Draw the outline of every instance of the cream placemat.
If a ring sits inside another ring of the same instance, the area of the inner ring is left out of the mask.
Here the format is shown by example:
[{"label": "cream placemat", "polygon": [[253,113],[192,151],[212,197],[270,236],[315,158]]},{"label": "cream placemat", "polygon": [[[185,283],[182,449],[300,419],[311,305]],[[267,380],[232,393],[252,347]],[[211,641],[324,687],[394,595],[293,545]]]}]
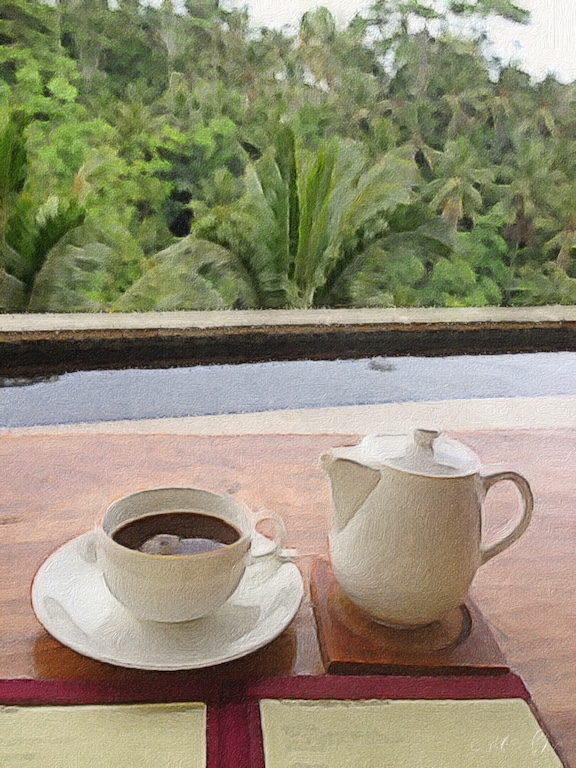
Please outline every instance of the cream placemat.
[{"label": "cream placemat", "polygon": [[7,768],[206,768],[206,706],[199,703],[181,704],[49,706],[18,707],[12,706],[0,707],[0,766]]},{"label": "cream placemat", "polygon": [[264,700],[260,702],[266,768],[561,768],[561,763],[525,701],[518,699],[463,701],[444,700],[424,701],[316,701]]}]

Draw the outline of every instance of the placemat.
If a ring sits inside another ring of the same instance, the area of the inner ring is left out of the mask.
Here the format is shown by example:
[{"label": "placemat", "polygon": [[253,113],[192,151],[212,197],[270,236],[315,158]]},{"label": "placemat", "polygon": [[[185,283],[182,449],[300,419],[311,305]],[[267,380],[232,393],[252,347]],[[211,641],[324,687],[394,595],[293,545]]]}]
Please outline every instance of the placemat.
[{"label": "placemat", "polygon": [[314,701],[265,699],[260,702],[265,768],[301,768],[306,765],[321,768],[395,768],[399,766],[417,766],[421,768],[505,768],[562,768],[560,761],[526,702],[521,699],[477,700],[410,700]]},{"label": "placemat", "polygon": [[[135,744],[142,734],[145,749],[139,765],[163,765],[145,762],[151,754],[158,758],[155,739],[173,733],[174,751],[186,746],[187,758],[166,765],[220,768],[292,768],[298,764],[290,750],[281,746],[298,725],[304,712],[305,739],[331,743],[330,733],[338,734],[338,728],[330,719],[334,702],[380,702],[369,714],[376,724],[373,729],[376,746],[397,758],[406,747],[406,731],[397,729],[383,702],[419,703],[419,707],[407,707],[397,722],[420,722],[423,730],[419,743],[425,752],[424,735],[437,731],[446,750],[458,728],[467,739],[474,731],[465,721],[488,723],[491,741],[483,740],[480,733],[473,743],[484,753],[490,746],[508,762],[471,762],[476,753],[459,765],[515,767],[513,760],[527,757],[527,733],[533,746],[533,760],[522,764],[528,768],[556,768],[562,764],[554,753],[522,680],[511,672],[503,675],[365,676],[327,675],[272,678],[249,684],[211,678],[198,679],[178,674],[152,674],[134,681],[98,681],[0,680],[0,711],[8,717],[0,720],[0,745],[13,734],[2,727],[28,720],[33,725],[19,728],[20,741],[11,745],[12,753],[34,757],[40,740],[48,733],[48,743],[64,741],[72,754],[83,755],[98,746],[98,734],[111,731],[111,745]],[[301,765],[327,768],[346,767],[346,762],[333,762],[330,751],[324,755],[298,756]],[[31,762],[2,760],[2,768],[18,768],[22,765],[83,768],[83,762]],[[346,749],[355,750],[353,738],[345,735],[356,728],[342,723],[342,756]],[[441,762],[421,763],[422,768],[450,768],[458,763]],[[470,706],[452,709],[439,706],[446,701]],[[347,717],[356,717],[356,707],[339,709]],[[125,752],[106,764],[122,766]],[[498,710],[494,703],[499,701],[518,704]],[[280,710],[275,702],[301,702]],[[86,724],[100,723],[87,738]],[[125,741],[114,739],[117,732],[127,733]],[[508,723],[507,732],[501,736],[500,724]],[[402,759],[393,766],[413,764]],[[385,768],[387,762],[374,763],[379,768]],[[187,722],[181,713],[191,717]]]},{"label": "placemat", "polygon": [[[396,676],[333,676],[277,678],[246,687],[242,701],[236,699],[231,706],[223,706],[212,721],[213,729],[209,750],[214,747],[215,762],[209,764],[221,768],[293,768],[297,765],[318,768],[340,768],[342,764],[329,756],[311,751],[305,756],[301,751],[296,758],[283,746],[282,717],[270,720],[266,702],[286,701],[293,701],[304,702],[318,709],[305,710],[300,743],[311,743],[322,735],[315,730],[314,713],[321,710],[321,703],[341,702],[380,701],[429,702],[437,704],[443,701],[477,703],[504,700],[521,702],[529,715],[520,716],[528,719],[536,748],[552,755],[557,762],[547,763],[527,763],[526,768],[532,765],[536,768],[556,768],[562,764],[556,756],[535,711],[528,692],[520,678],[510,672],[499,676],[474,675]],[[416,762],[375,763],[378,768],[387,766],[421,765]],[[441,763],[422,763],[422,768],[445,768]],[[458,765],[477,765],[469,760]],[[527,754],[523,741],[521,755]],[[334,727],[337,736],[338,728],[337,723]],[[311,716],[308,723],[306,713]],[[506,763],[495,764],[504,767]],[[355,766],[363,763],[350,763]]]},{"label": "placemat", "polygon": [[206,707],[203,703],[169,704],[51,706],[12,706],[0,707],[0,763],[3,768],[76,768],[157,768],[161,766],[177,766],[181,768],[203,768],[206,764]]}]

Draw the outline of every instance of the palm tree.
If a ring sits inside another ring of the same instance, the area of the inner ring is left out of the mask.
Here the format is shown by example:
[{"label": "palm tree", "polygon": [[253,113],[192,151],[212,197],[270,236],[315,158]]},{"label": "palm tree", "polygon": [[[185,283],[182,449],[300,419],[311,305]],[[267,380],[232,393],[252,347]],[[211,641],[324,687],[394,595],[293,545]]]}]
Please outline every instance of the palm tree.
[{"label": "palm tree", "polygon": [[[57,197],[52,197],[36,212],[34,228],[31,232],[19,214],[26,202],[22,194],[28,171],[28,160],[25,143],[25,131],[28,120],[19,112],[12,112],[0,133],[0,311],[22,311],[26,309],[36,279],[51,248],[70,231],[84,222],[85,210],[73,194],[69,200],[61,200]],[[15,242],[21,247],[17,250],[14,246]]]},{"label": "palm tree", "polygon": [[485,102],[485,114],[487,122],[492,126],[495,141],[494,148],[497,160],[501,161],[514,148],[521,137],[532,132],[536,107],[533,88],[528,75],[512,66],[508,66],[500,72],[499,81],[493,85],[491,94]]},{"label": "palm tree", "polygon": [[570,270],[573,256],[576,255],[576,186],[572,183],[566,188],[564,188],[558,218],[561,223],[561,230],[545,243],[544,249],[546,253],[552,253],[557,252],[556,259],[556,266],[567,274]]},{"label": "palm tree", "polygon": [[430,206],[434,211],[441,210],[441,215],[452,230],[456,230],[460,221],[465,217],[473,217],[474,213],[481,209],[483,200],[480,189],[494,181],[494,172],[489,168],[483,167],[471,142],[465,135],[446,143],[445,150],[436,167],[436,171],[439,177],[428,185],[428,193],[433,195]]},{"label": "palm tree", "polygon": [[110,39],[109,35],[111,18],[109,9],[106,0],[59,0],[56,4],[61,34],[73,51],[78,63],[78,68],[85,82],[90,85],[99,71]]},{"label": "palm tree", "polygon": [[[329,305],[332,290],[370,244],[386,232],[389,214],[399,205],[410,203],[417,174],[415,162],[401,153],[391,152],[372,165],[360,145],[349,141],[327,141],[316,154],[297,149],[293,131],[285,125],[278,132],[275,150],[248,166],[245,178],[246,192],[237,203],[208,211],[195,222],[191,235],[162,256],[160,262],[168,262],[179,248],[187,253],[179,262],[182,276],[191,290],[201,292],[196,277],[209,275],[214,286],[214,267],[235,276],[235,306],[261,308],[297,307],[302,308]],[[141,280],[156,286],[152,302],[161,303],[170,295],[174,309],[175,284],[163,284],[156,278],[164,268],[159,262],[155,274],[147,274]],[[132,287],[131,292],[142,289],[143,282]],[[203,292],[208,301],[213,302],[214,295]]]},{"label": "palm tree", "polygon": [[308,160],[304,153],[297,152],[293,132],[286,128],[280,132],[275,157],[265,158],[251,170],[252,180],[245,199],[238,204],[241,209],[244,205],[258,223],[253,258],[249,260],[250,272],[254,277],[264,306],[292,306],[305,308],[329,304],[330,292],[340,278],[359,257],[368,243],[386,231],[388,214],[400,203],[409,203],[418,172],[412,159],[392,152],[370,167],[366,156],[356,143],[341,141],[328,142]]},{"label": "palm tree", "polygon": [[484,19],[494,16],[499,16],[507,20],[522,24],[528,23],[530,16],[529,12],[507,0],[450,0],[448,7],[449,11],[459,16],[478,17]]},{"label": "palm tree", "polygon": [[23,285],[17,277],[9,272],[19,271],[20,262],[18,255],[8,243],[6,238],[9,213],[24,185],[27,169],[27,158],[25,146],[24,132],[26,121],[22,114],[12,112],[0,132],[0,297],[0,311],[9,311],[20,308],[24,300]]},{"label": "palm tree", "polygon": [[554,227],[555,211],[558,207],[562,194],[561,190],[566,182],[563,172],[554,165],[554,155],[550,146],[540,139],[524,136],[516,142],[516,150],[506,167],[502,169],[503,176],[508,182],[503,188],[502,202],[507,210],[510,223],[506,231],[506,238],[515,248],[530,246],[535,242],[538,230],[550,231]]}]

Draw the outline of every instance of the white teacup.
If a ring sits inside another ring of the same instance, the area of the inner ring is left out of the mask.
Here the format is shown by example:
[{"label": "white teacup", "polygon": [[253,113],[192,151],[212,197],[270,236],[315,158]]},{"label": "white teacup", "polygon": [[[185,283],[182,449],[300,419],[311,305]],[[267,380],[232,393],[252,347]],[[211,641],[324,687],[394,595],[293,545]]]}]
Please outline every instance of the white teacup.
[{"label": "white teacup", "polygon": [[[185,488],[161,488],[137,492],[119,499],[108,507],[97,525],[95,539],[97,561],[110,592],[139,619],[166,622],[188,621],[207,615],[223,605],[238,586],[251,558],[276,553],[283,547],[285,531],[281,518],[271,512],[259,517],[253,516],[230,498],[199,489]],[[173,525],[176,512],[193,512],[203,518],[202,522],[209,530],[220,542],[217,549],[189,554],[184,546],[183,553],[164,554],[166,541],[177,536],[154,535],[151,543],[138,544],[138,535],[143,536],[142,526],[149,525],[154,515],[169,515]],[[259,547],[259,553],[250,552],[256,525],[264,519],[271,519],[277,533],[269,546]],[[126,546],[126,535],[133,537]]]}]

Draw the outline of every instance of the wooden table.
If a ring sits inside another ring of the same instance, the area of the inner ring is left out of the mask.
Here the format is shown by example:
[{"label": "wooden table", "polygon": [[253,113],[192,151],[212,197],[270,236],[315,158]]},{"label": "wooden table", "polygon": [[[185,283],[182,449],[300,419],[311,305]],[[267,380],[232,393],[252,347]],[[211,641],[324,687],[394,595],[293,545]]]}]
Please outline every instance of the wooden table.
[{"label": "wooden table", "polygon": [[[235,495],[254,510],[274,509],[285,518],[289,546],[297,548],[299,565],[307,581],[314,557],[326,553],[330,520],[328,484],[317,459],[324,450],[336,445],[353,444],[358,438],[350,435],[200,437],[196,436],[91,434],[30,435],[14,433],[0,436],[0,465],[2,469],[2,493],[0,505],[0,678],[65,680],[145,680],[154,673],[118,668],[80,656],[52,639],[36,620],[30,605],[30,585],[36,569],[52,551],[69,539],[86,531],[113,498],[139,489],[165,485],[189,485]],[[521,541],[478,571],[472,594],[513,670],[523,678],[566,764],[576,766],[576,548],[576,511],[574,507],[573,453],[576,446],[575,430],[538,430],[530,431],[468,433],[455,435],[478,453],[487,468],[514,468],[530,479],[536,502],[534,521]],[[294,623],[273,643],[248,658],[201,673],[217,681],[285,675],[318,675],[323,670],[308,591]],[[489,497],[490,528],[495,534],[514,492],[502,486]],[[195,672],[165,673],[193,679]]]}]

